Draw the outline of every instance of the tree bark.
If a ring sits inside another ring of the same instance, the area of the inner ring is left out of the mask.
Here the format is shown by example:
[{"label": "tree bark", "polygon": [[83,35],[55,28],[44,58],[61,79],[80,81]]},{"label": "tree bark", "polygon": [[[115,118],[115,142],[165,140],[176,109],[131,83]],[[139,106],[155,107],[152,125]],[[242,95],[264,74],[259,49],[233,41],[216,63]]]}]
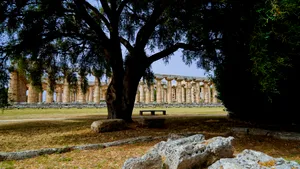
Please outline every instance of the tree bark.
[{"label": "tree bark", "polygon": [[140,80],[144,73],[146,68],[146,66],[142,64],[137,65],[136,63],[144,63],[137,60],[139,59],[135,59],[131,58],[133,59],[128,59],[125,64],[125,71],[123,77],[117,76],[113,75],[112,78],[111,82],[108,87],[107,90],[106,97],[106,101],[108,112],[108,119],[122,119],[126,121],[127,122],[132,122],[132,113],[134,106],[136,93]]},{"label": "tree bark", "polygon": [[[118,79],[113,76],[111,82],[108,87],[106,97],[107,106],[108,110],[108,118],[111,119],[122,119],[128,122],[132,121],[131,115],[132,117],[132,112],[134,107],[135,97],[137,89],[139,82],[139,80],[130,80],[133,79],[135,75],[136,76],[135,74],[125,74],[123,78],[124,79]],[[118,83],[122,83],[122,88],[118,87]]]}]

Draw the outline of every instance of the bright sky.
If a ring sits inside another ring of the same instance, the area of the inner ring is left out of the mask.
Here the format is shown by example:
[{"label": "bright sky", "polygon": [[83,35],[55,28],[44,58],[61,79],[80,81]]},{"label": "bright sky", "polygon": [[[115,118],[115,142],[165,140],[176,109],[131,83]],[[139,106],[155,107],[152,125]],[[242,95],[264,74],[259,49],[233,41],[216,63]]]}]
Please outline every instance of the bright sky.
[{"label": "bright sky", "polygon": [[176,52],[175,54],[170,57],[170,60],[168,64],[166,64],[161,60],[157,61],[152,64],[152,69],[154,73],[163,74],[178,75],[193,76],[200,77],[204,77],[205,75],[205,71],[201,69],[197,68],[196,64],[194,62],[191,66],[187,66],[182,60],[181,54],[180,52]]}]

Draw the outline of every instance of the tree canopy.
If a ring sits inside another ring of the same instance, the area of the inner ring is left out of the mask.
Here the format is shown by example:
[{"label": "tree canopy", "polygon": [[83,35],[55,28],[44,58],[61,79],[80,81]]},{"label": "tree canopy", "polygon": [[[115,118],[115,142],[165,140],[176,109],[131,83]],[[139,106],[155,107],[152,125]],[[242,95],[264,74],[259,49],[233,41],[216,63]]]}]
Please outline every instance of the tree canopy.
[{"label": "tree canopy", "polygon": [[[198,1],[176,0],[145,0],[141,1],[123,0],[110,1],[106,0],[89,1],[85,0],[3,0],[0,4],[0,27],[1,35],[5,36],[6,42],[0,45],[2,55],[10,58],[11,62],[19,66],[24,65],[31,76],[30,79],[34,85],[39,86],[41,74],[45,72],[54,84],[58,77],[63,75],[69,79],[73,79],[75,71],[81,76],[91,73],[99,79],[104,73],[111,74],[112,78],[107,90],[106,101],[108,109],[108,118],[119,118],[130,121],[138,84],[142,77],[148,81],[154,80],[150,64],[160,59],[167,61],[175,51],[182,50],[184,63],[189,64],[196,60],[198,67],[208,70],[214,70],[215,75],[213,79],[219,92],[219,97],[229,111],[236,116],[255,119],[261,114],[274,115],[279,119],[281,113],[297,104],[297,100],[292,99],[297,75],[299,60],[299,0],[270,0],[238,1],[226,0],[214,1],[204,0]],[[80,84],[85,84],[84,79]],[[125,52],[121,51],[124,46]]]},{"label": "tree canopy", "polygon": [[[186,61],[195,56],[205,55],[211,52],[204,42],[210,37],[209,32],[203,32],[201,27],[204,13],[210,10],[212,1],[200,1],[194,2],[182,0],[148,1],[115,0],[117,1],[100,0],[95,2],[83,0],[25,0],[21,1],[13,0],[5,0],[1,2],[0,27],[1,33],[7,36],[7,43],[1,46],[4,53],[17,63],[21,60],[25,60],[31,81],[35,86],[40,86],[41,73],[47,73],[51,81],[55,82],[55,77],[65,72],[63,67],[77,67],[76,71],[82,76],[89,72],[103,72],[107,71],[112,73],[112,80],[108,88],[106,99],[108,107],[109,118],[122,118],[130,121],[137,87],[141,77],[150,81],[153,77],[150,64],[160,59],[168,60],[169,56],[179,49],[184,50],[183,54]],[[121,44],[126,50],[125,55],[121,49]],[[204,35],[202,40],[196,36]]]}]

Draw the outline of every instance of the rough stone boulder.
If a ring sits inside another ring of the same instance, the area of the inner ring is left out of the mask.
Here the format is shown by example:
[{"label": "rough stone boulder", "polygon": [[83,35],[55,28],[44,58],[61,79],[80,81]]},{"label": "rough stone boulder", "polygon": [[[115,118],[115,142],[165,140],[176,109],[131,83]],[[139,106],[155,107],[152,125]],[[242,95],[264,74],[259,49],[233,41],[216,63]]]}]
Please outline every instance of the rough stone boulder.
[{"label": "rough stone boulder", "polygon": [[122,130],[126,128],[126,124],[124,120],[120,119],[106,119],[108,120],[104,120],[94,121],[91,125],[91,129],[96,132],[98,133],[103,132],[108,132]]},{"label": "rough stone boulder", "polygon": [[159,169],[163,168],[163,164],[161,155],[160,155],[156,149],[153,149],[141,157],[137,158],[131,158],[126,161],[125,162],[122,168],[123,169]]},{"label": "rough stone boulder", "polygon": [[[207,167],[221,158],[225,158],[232,157],[234,149],[231,144],[233,137],[223,138],[225,137],[216,137],[208,140],[204,140],[204,136],[201,134],[197,134],[192,136],[178,139],[168,139],[168,141],[163,141],[157,144],[149,151],[144,156],[137,158],[132,158],[127,160],[123,165],[123,169],[131,169],[135,168],[144,169],[148,168],[159,169],[165,168],[170,169],[180,169],[203,168]],[[150,157],[156,157],[154,158],[148,158]]]},{"label": "rough stone boulder", "polygon": [[238,154],[235,158],[227,158],[221,159],[216,162],[207,169],[241,169],[245,168],[250,169],[300,169],[300,165],[296,162],[291,161],[287,161],[282,158],[274,158],[265,154],[261,152],[245,149],[242,153]]}]

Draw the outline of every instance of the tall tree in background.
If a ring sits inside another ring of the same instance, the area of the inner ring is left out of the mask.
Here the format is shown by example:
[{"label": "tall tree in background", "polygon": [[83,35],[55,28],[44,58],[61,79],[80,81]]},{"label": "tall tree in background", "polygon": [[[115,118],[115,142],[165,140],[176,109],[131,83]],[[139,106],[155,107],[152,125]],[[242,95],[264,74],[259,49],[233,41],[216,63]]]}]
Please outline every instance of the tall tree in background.
[{"label": "tall tree in background", "polygon": [[[114,1],[102,0],[96,1],[102,5],[93,4],[85,0],[25,0],[21,1],[13,0],[5,0],[1,2],[0,11],[1,32],[9,36],[6,44],[1,48],[11,57],[17,57],[21,56],[29,58],[38,62],[43,62],[46,55],[58,56],[58,58],[69,55],[69,64],[76,64],[80,67],[87,68],[97,66],[95,63],[85,62],[89,60],[100,60],[103,65],[98,67],[111,69],[112,73],[112,79],[107,90],[106,100],[108,111],[108,118],[119,118],[127,121],[131,121],[133,107],[138,84],[141,78],[149,80],[154,77],[151,69],[151,64],[159,59],[163,59],[167,60],[171,54],[180,49],[194,52],[184,52],[186,58],[190,55],[200,55],[206,52],[201,40],[194,37],[202,30],[199,24],[197,29],[188,23],[192,17],[200,22],[203,17],[201,12],[208,11],[211,1],[201,1],[195,2],[180,0],[168,0],[162,1],[158,0],[146,1],[116,0]],[[121,44],[126,48],[126,54],[122,55]],[[146,49],[152,51],[151,54],[147,53]]]},{"label": "tall tree in background", "polygon": [[[0,109],[3,108],[8,105],[8,87],[7,89],[8,81],[8,70],[7,59],[8,59],[6,55],[2,54],[2,52],[0,49]],[[1,42],[3,40],[0,40],[0,44]]]},{"label": "tall tree in background", "polygon": [[[258,0],[256,1],[223,1],[223,5],[212,5],[214,13],[207,15],[207,21],[202,25],[205,32],[210,31],[213,38],[208,40],[211,45],[212,51],[218,51],[216,54],[206,55],[200,59],[199,65],[208,70],[214,69],[214,76],[213,80],[219,93],[218,97],[223,103],[229,112],[230,117],[262,123],[284,123],[288,124],[300,122],[295,111],[300,100],[299,97],[300,92],[297,88],[297,72],[299,72],[300,38],[300,20],[299,0],[285,1],[272,0],[262,1]],[[214,43],[213,39],[220,39]],[[190,59],[199,59],[198,56]]]}]

